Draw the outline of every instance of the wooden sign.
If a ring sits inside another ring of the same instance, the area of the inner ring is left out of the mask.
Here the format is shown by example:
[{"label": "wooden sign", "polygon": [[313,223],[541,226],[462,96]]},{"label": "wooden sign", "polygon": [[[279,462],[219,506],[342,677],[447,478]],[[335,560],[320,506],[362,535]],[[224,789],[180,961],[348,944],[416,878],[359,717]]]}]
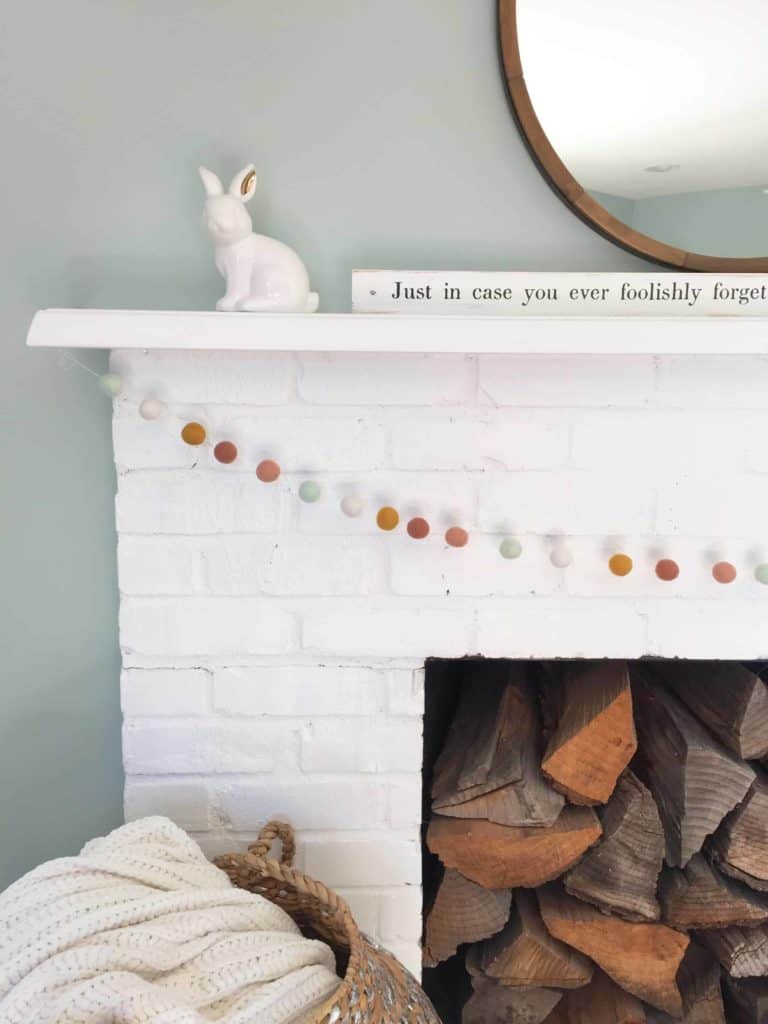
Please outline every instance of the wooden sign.
[{"label": "wooden sign", "polygon": [[353,312],[458,315],[539,316],[768,316],[768,275],[747,274],[737,275],[657,273],[644,274],[590,273],[519,273],[515,272],[354,270],[352,282]]}]

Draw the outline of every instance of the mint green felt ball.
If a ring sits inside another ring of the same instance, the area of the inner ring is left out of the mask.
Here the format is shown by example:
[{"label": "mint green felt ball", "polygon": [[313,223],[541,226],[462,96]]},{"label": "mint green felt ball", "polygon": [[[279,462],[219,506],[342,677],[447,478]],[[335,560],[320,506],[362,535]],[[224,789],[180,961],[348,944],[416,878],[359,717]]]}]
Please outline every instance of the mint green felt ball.
[{"label": "mint green felt ball", "polygon": [[299,496],[301,500],[307,503],[314,503],[320,499],[322,492],[321,486],[318,482],[311,480],[306,480],[299,486]]},{"label": "mint green felt ball", "polygon": [[754,573],[755,579],[762,584],[768,584],[768,563],[762,563],[755,568]]},{"label": "mint green felt ball", "polygon": [[104,393],[111,397],[116,397],[121,393],[123,384],[120,376],[113,373],[107,373],[99,376],[99,385]]},{"label": "mint green felt ball", "polygon": [[522,545],[516,538],[508,537],[501,541],[499,547],[499,551],[502,557],[506,559],[515,559],[521,556],[522,550]]}]

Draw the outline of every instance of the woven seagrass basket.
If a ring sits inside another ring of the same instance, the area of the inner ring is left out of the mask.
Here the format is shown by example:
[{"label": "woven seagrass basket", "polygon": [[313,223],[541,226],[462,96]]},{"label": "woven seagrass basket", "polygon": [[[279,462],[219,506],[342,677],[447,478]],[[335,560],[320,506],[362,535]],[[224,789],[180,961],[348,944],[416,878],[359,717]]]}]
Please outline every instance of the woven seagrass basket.
[{"label": "woven seagrass basket", "polygon": [[[214,862],[228,874],[234,885],[263,896],[289,913],[305,936],[322,939],[331,946],[336,956],[338,973],[343,979],[333,996],[317,1011],[312,1024],[441,1024],[432,1005],[413,976],[390,954],[360,932],[345,901],[322,884],[291,868],[295,849],[293,830],[288,824],[272,821],[261,831],[258,841],[250,846],[247,853],[223,855]],[[280,861],[268,858],[271,847],[277,838],[283,843]]]}]

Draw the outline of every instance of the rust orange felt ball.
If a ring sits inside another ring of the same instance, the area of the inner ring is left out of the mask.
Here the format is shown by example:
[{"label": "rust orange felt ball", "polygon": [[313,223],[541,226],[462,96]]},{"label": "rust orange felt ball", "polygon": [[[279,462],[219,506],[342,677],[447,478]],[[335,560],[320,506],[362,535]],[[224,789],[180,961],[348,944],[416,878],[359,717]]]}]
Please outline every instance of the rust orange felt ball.
[{"label": "rust orange felt ball", "polygon": [[612,556],[609,561],[609,568],[612,573],[617,576],[626,576],[632,571],[633,565],[632,559],[627,555],[623,553],[617,553]]},{"label": "rust orange felt ball", "polygon": [[410,537],[414,539],[424,539],[429,535],[430,527],[427,521],[421,517],[415,517],[410,520],[407,525],[407,532]]},{"label": "rust orange felt ball", "polygon": [[467,531],[460,527],[455,526],[448,529],[445,534],[445,540],[448,545],[454,547],[463,547],[468,543],[469,537]]},{"label": "rust orange felt ball", "polygon": [[204,443],[206,439],[206,430],[200,423],[194,422],[189,422],[182,428],[181,435],[183,441],[189,445],[198,446]]},{"label": "rust orange felt ball", "polygon": [[273,460],[267,459],[260,462],[256,469],[256,476],[261,482],[268,483],[274,482],[279,478],[281,471],[279,464]]},{"label": "rust orange felt ball", "polygon": [[675,580],[679,575],[680,570],[678,565],[673,559],[662,559],[657,562],[655,569],[656,574],[659,579],[666,582]]},{"label": "rust orange felt ball", "polygon": [[236,459],[238,454],[236,445],[232,442],[228,441],[221,441],[216,444],[214,448],[214,456],[218,462],[225,464],[232,464]]},{"label": "rust orange felt ball", "polygon": [[722,561],[715,564],[712,569],[712,577],[719,583],[724,584],[728,584],[734,581],[737,575],[737,571],[734,565],[728,562]]},{"label": "rust orange felt ball", "polygon": [[376,519],[379,528],[386,531],[390,531],[395,529],[399,522],[399,514],[393,507],[386,506],[379,509]]}]

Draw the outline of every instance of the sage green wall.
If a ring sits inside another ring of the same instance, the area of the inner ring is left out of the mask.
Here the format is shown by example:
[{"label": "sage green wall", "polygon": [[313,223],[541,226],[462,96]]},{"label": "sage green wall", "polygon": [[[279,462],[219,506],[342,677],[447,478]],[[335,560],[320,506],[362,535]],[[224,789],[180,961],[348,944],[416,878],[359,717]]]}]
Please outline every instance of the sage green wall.
[{"label": "sage green wall", "polygon": [[693,192],[634,201],[631,225],[641,232],[659,238],[676,247],[705,254],[735,257],[752,257],[765,255],[768,236],[768,196],[759,188],[743,188]]},{"label": "sage green wall", "polygon": [[640,232],[678,248],[698,253],[728,257],[754,257],[764,255],[768,236],[768,196],[762,188],[737,188],[681,193],[635,200],[590,189],[590,195],[616,217]]},{"label": "sage green wall", "polygon": [[[35,308],[47,306],[209,308],[221,290],[200,228],[201,188],[194,170],[201,161],[228,175],[253,158],[262,181],[252,207],[258,228],[286,239],[303,253],[325,310],[347,310],[352,267],[616,270],[643,269],[645,265],[599,238],[565,209],[541,180],[515,132],[498,68],[494,0],[392,0],[377,4],[346,0],[27,0],[3,5],[0,14],[0,132],[2,155],[0,288],[2,417],[2,718],[0,722],[0,885],[46,857],[75,851],[85,839],[120,822],[121,793],[113,494],[108,405],[87,373],[67,368],[53,352],[24,350],[24,335]],[[83,356],[93,368],[106,365],[101,353]]]}]

